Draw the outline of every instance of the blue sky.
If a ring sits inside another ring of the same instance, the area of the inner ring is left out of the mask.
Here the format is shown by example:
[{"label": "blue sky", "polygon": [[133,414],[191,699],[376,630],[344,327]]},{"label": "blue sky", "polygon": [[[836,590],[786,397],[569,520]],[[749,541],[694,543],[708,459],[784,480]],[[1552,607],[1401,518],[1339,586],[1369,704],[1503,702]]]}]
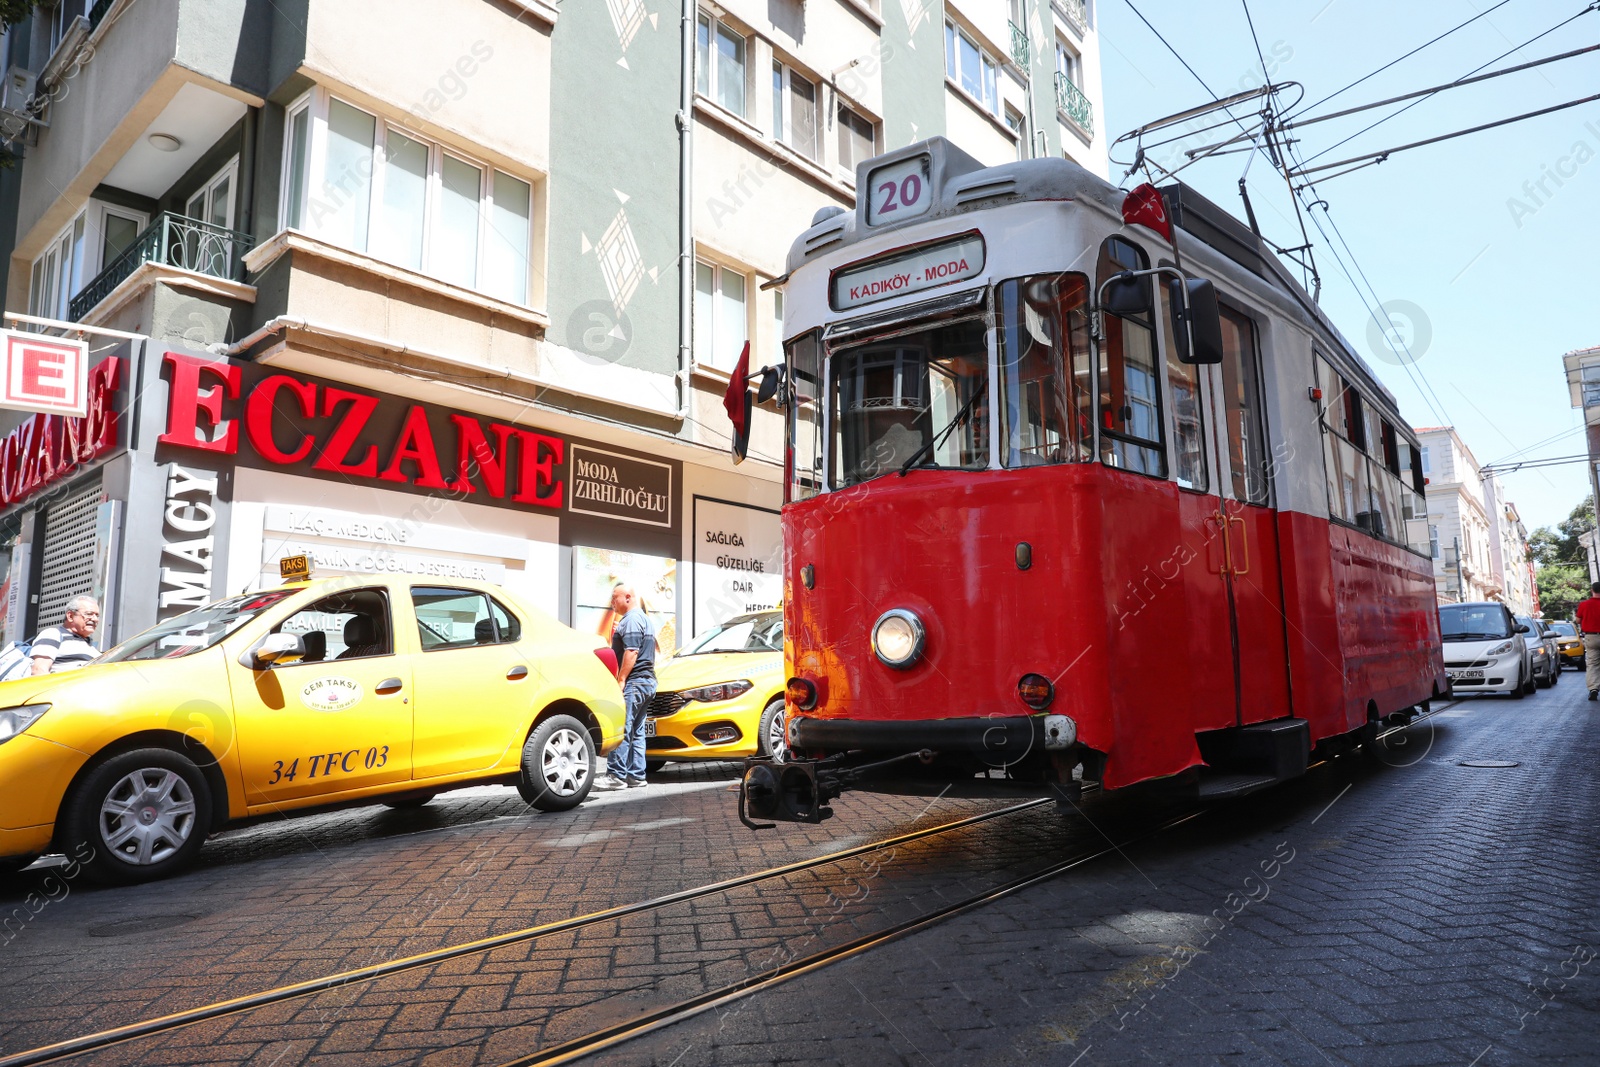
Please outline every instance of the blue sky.
[{"label": "blue sky", "polygon": [[[1357,290],[1308,219],[1327,312],[1396,396],[1412,425],[1453,424],[1481,463],[1584,452],[1581,413],[1570,406],[1560,358],[1566,351],[1600,344],[1600,300],[1600,101],[1395,155],[1385,161],[1315,187],[1372,288],[1416,356],[1409,368],[1384,344]],[[1489,13],[1421,52],[1304,114],[1305,118],[1451,81],[1584,10],[1580,0],[1438,0],[1424,4],[1380,0],[1253,0],[1249,8],[1274,80],[1300,82],[1309,105],[1476,14]],[[1488,82],[1443,92],[1316,160],[1324,164],[1600,93],[1600,51]],[[1104,128],[1110,137],[1210,98],[1123,0],[1098,0],[1105,101]],[[1132,0],[1220,97],[1261,84],[1262,68],[1239,0]],[[1588,490],[1583,463],[1510,473],[1502,480],[1530,530],[1563,519]],[[1283,247],[1303,243],[1285,182],[1258,154],[1246,178],[1264,235]],[[1600,42],[1600,12],[1590,12],[1491,66],[1490,71]],[[1237,185],[1248,154],[1204,160],[1183,173],[1183,179],[1242,218]],[[1297,148],[1303,157],[1317,154],[1401,105],[1305,127]],[[1113,164],[1113,182],[1127,168]]]}]

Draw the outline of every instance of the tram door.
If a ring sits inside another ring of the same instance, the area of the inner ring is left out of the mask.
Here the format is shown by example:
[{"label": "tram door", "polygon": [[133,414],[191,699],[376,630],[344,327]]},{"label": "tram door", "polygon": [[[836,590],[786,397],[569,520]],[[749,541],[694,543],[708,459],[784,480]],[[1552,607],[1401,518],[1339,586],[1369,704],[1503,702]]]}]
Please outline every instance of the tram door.
[{"label": "tram door", "polygon": [[1259,333],[1251,319],[1225,306],[1221,309],[1225,359],[1220,365],[1205,367],[1204,386],[1211,395],[1212,432],[1207,434],[1217,476],[1217,514],[1209,519],[1209,533],[1221,551],[1213,551],[1226,599],[1233,661],[1235,724],[1242,725],[1291,715],[1286,626],[1281,579],[1281,562],[1273,483],[1284,474],[1268,436],[1263,398]]}]

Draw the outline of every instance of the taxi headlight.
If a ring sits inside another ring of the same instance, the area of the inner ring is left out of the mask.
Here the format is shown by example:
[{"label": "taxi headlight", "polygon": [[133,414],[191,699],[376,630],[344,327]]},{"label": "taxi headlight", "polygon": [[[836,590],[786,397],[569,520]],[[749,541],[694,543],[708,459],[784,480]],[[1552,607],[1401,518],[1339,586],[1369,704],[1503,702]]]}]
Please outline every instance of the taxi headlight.
[{"label": "taxi headlight", "polygon": [[1513,641],[1507,641],[1488,650],[1484,655],[1487,657],[1499,656],[1510,652],[1513,647]]},{"label": "taxi headlight", "polygon": [[871,632],[871,641],[873,650],[882,663],[896,669],[908,669],[922,656],[925,642],[925,629],[917,615],[909,610],[896,608],[884,613],[875,623]]},{"label": "taxi headlight", "polygon": [[51,705],[47,703],[40,704],[16,706],[0,709],[0,744],[23,732],[35,721],[50,709]]},{"label": "taxi headlight", "polygon": [[740,680],[679,691],[679,696],[688,701],[713,702],[730,700],[751,690],[754,686],[750,680]]}]

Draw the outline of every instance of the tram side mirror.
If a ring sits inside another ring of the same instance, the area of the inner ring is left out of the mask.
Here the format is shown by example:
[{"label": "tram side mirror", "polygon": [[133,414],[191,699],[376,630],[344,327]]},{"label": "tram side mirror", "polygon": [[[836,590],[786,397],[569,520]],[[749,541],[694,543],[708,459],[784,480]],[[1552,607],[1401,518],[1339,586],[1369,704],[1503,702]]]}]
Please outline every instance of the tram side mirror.
[{"label": "tram side mirror", "polygon": [[[1171,282],[1172,308],[1175,319],[1174,334],[1178,344],[1180,362],[1188,364],[1219,364],[1223,362],[1223,343],[1218,302],[1214,285],[1210,280],[1202,278],[1185,278],[1181,286],[1182,294],[1187,299],[1180,300],[1180,287],[1177,281]],[[1185,318],[1189,329],[1183,329]]]},{"label": "tram side mirror", "polygon": [[756,399],[757,403],[765,403],[777,396],[780,400],[778,405],[781,410],[784,406],[781,388],[785,366],[781,364],[775,367],[766,368],[759,386]]},{"label": "tram side mirror", "polygon": [[255,670],[265,670],[279,664],[303,658],[306,651],[301,637],[295,634],[279,632],[268,635],[242,653],[239,660],[242,666]]},{"label": "tram side mirror", "polygon": [[1133,317],[1150,314],[1152,304],[1150,289],[1146,279],[1125,271],[1113,276],[1104,284],[1102,299],[1102,310],[1118,317]]}]

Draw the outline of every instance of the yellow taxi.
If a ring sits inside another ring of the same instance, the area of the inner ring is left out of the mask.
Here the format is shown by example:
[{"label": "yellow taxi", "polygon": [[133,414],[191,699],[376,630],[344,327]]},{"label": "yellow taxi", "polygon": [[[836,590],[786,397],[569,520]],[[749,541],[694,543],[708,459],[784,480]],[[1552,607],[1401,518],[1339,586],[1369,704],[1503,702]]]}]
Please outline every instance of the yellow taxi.
[{"label": "yellow taxi", "polygon": [[781,761],[786,751],[784,728],[784,702],[783,621],[781,609],[737,616],[701,634],[656,668],[658,691],[646,706],[645,736],[648,769],[655,770],[668,761],[723,760],[758,754],[771,755]]},{"label": "yellow taxi", "polygon": [[1546,625],[1550,627],[1556,639],[1560,658],[1558,662],[1564,667],[1570,667],[1581,670],[1585,667],[1585,652],[1582,640],[1572,622],[1560,620],[1554,621],[1546,620]]},{"label": "yellow taxi", "polygon": [[13,869],[46,852],[66,852],[101,882],[132,883],[166,876],[191,862],[207,835],[243,818],[366,802],[416,807],[444,790],[489,782],[516,784],[526,802],[543,810],[569,810],[588,796],[595,758],[620,743],[624,711],[608,650],[493,584],[402,576],[321,578],[221,600],[156,625],[79,670],[0,683],[0,862]]}]

